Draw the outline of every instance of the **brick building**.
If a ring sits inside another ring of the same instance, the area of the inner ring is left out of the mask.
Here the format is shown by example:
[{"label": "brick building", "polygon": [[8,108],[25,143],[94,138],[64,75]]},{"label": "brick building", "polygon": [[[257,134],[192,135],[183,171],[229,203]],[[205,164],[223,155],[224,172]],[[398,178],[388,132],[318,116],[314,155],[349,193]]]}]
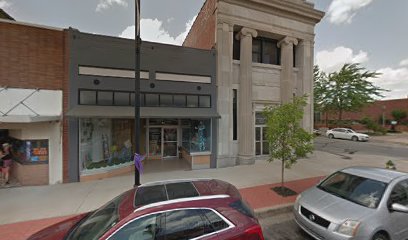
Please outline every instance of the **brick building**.
[{"label": "brick building", "polygon": [[0,19],[0,99],[0,115],[1,143],[8,142],[12,143],[15,162],[13,168],[12,176],[22,185],[35,185],[61,183],[64,178],[63,173],[62,122],[63,83],[66,78],[66,65],[65,32],[61,29],[23,23],[8,19]]},{"label": "brick building", "polygon": [[315,9],[312,3],[302,0],[206,0],[182,46],[206,49],[214,48],[217,52],[217,88],[218,94],[217,109],[221,117],[219,121],[217,167],[232,166],[239,164],[253,163],[256,158],[266,158],[270,150],[265,138],[265,121],[261,113],[265,106],[274,105],[289,102],[294,95],[300,96],[305,94],[309,95],[308,104],[305,109],[305,115],[302,123],[304,128],[311,131],[313,126],[313,91],[312,73],[314,48],[315,26],[325,14]]}]

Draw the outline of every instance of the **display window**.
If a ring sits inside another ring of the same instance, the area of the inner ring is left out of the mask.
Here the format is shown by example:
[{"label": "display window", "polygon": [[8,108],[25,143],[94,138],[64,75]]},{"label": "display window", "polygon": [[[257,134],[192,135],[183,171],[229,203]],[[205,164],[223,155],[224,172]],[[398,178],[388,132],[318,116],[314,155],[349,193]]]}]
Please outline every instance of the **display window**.
[{"label": "display window", "polygon": [[13,154],[13,158],[23,164],[26,163],[47,163],[49,160],[49,142],[47,139],[23,140],[13,139],[11,143],[12,147]]},{"label": "display window", "polygon": [[80,166],[82,170],[88,170],[108,167],[122,164],[132,162],[133,150],[133,137],[134,122],[129,119],[99,119],[96,118],[92,119],[79,119],[80,126],[79,129],[79,150]]},{"label": "display window", "polygon": [[204,119],[202,120],[183,120],[182,125],[183,125],[182,130],[182,145],[187,151],[191,153],[200,152],[207,152],[211,151],[211,119]]}]

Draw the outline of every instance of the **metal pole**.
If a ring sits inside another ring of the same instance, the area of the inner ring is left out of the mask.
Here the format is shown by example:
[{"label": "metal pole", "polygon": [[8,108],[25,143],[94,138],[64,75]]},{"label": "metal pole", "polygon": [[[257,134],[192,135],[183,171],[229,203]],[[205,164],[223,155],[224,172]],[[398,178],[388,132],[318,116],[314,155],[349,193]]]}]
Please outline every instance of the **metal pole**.
[{"label": "metal pole", "polygon": [[[136,48],[135,57],[135,113],[135,126],[134,130],[135,132],[135,152],[140,155],[140,128],[141,130],[140,123],[140,47],[141,43],[140,34],[140,0],[135,0],[135,50]],[[135,163],[135,173],[134,186],[140,186],[140,174]]]}]

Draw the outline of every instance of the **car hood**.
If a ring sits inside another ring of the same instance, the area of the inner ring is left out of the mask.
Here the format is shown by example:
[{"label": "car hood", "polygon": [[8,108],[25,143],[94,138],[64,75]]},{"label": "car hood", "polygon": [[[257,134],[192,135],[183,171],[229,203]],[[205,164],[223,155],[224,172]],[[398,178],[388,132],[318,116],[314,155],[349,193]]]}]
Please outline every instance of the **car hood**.
[{"label": "car hood", "polygon": [[50,226],[42,230],[41,230],[28,238],[28,240],[63,240],[71,228],[85,217],[88,213],[84,213],[70,218]]},{"label": "car hood", "polygon": [[360,220],[373,213],[375,209],[368,208],[336,196],[319,189],[317,187],[313,187],[303,193],[299,203],[301,206],[333,223],[340,224],[347,220]]}]

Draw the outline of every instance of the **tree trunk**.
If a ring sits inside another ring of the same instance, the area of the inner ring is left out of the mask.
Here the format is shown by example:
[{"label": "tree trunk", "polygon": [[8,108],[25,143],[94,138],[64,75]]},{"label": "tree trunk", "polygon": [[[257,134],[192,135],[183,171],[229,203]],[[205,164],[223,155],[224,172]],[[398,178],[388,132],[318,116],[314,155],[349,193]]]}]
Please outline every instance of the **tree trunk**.
[{"label": "tree trunk", "polygon": [[284,171],[285,161],[286,160],[282,159],[282,163],[281,174],[281,186],[283,189],[284,185]]}]

